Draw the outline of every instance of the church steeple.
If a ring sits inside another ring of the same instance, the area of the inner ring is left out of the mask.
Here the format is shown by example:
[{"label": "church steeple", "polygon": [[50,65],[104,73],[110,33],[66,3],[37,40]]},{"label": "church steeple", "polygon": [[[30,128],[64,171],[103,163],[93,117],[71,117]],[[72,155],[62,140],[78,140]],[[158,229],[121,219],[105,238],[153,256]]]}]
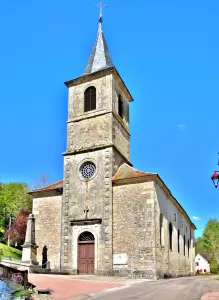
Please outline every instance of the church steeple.
[{"label": "church steeple", "polygon": [[85,74],[89,74],[99,70],[113,66],[113,64],[106,42],[102,29],[102,16],[100,16],[99,23],[99,27],[96,40],[91,53],[85,70]]}]

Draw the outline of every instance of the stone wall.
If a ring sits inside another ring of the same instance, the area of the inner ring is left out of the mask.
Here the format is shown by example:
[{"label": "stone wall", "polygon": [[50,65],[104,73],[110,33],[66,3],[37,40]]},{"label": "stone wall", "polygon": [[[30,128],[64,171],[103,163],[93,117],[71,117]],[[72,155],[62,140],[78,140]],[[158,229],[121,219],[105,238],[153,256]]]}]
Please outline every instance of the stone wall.
[{"label": "stone wall", "polygon": [[[83,83],[73,86],[69,88],[69,96],[68,117],[68,121],[75,121],[82,118],[86,119],[86,118],[95,116],[100,114],[106,112],[112,111],[112,75],[107,75],[100,78],[96,78],[88,82]],[[96,109],[88,112],[84,112],[84,93],[86,89],[91,86],[94,86],[96,89],[96,96],[97,94],[96,103]]]},{"label": "stone wall", "polygon": [[137,183],[121,185],[113,185],[113,238],[114,274],[129,275],[135,277],[154,278],[156,272],[155,251],[155,242],[154,238],[155,234],[154,211],[154,190],[152,182],[145,182],[141,183]]},{"label": "stone wall", "polygon": [[[108,148],[86,153],[82,153],[65,157],[65,179],[64,192],[65,198],[63,198],[64,202],[63,219],[63,268],[72,269],[75,273],[77,270],[77,265],[74,264],[77,253],[76,245],[74,240],[78,238],[75,234],[73,239],[73,230],[72,226],[69,226],[70,221],[89,219],[101,219],[102,223],[96,235],[96,239],[95,243],[98,243],[98,254],[96,254],[98,261],[98,269],[104,270],[112,267],[112,247],[111,243],[112,239],[111,235],[112,235],[111,225],[112,221],[112,186],[111,180],[112,176],[112,148]],[[80,165],[86,161],[92,161],[96,167],[96,173],[90,180],[86,181],[80,177]],[[87,207],[90,210],[86,216],[84,211]]]},{"label": "stone wall", "polygon": [[[156,199],[155,205],[156,223],[156,259],[157,273],[158,277],[168,276],[172,277],[182,275],[188,275],[194,273],[194,230],[191,226],[189,221],[183,213],[176,206],[168,197],[160,187],[155,183]],[[170,250],[169,243],[169,227],[170,221],[173,227],[172,240],[172,250]],[[160,214],[162,214],[163,222],[163,229],[161,240],[160,237]],[[178,254],[178,229],[180,232],[179,244],[180,250]],[[186,245],[185,248],[185,256],[184,253],[184,234],[185,236]],[[189,249],[188,246],[188,240],[189,242]]]},{"label": "stone wall", "polygon": [[48,249],[48,260],[50,263],[50,269],[59,269],[60,265],[60,233],[61,227],[60,229],[61,219],[61,207],[62,195],[48,195],[48,191],[47,194],[42,195],[40,198],[33,198],[33,209],[32,211],[36,218],[35,223],[36,239],[36,243],[39,247],[37,250],[37,260],[41,266],[42,262],[42,248],[46,245]]},{"label": "stone wall", "polygon": [[[95,248],[95,272],[101,274],[109,274],[112,269],[113,260],[112,251],[112,178],[120,164],[129,159],[129,134],[124,121],[119,117],[114,104],[114,96],[118,87],[114,84],[115,80],[113,74],[109,74],[107,71],[100,73],[103,75],[93,74],[86,83],[82,78],[69,88],[68,124],[67,149],[64,160],[64,175],[62,225],[62,268],[70,270],[75,274],[77,271],[77,241],[79,232],[90,229],[94,234],[95,238],[95,245],[98,244],[98,248]],[[96,87],[96,109],[88,112],[84,112],[84,91],[91,86]],[[94,163],[96,167],[96,171],[94,176],[88,180],[83,180],[80,174],[80,167],[85,161],[90,161]],[[102,224],[89,225],[83,226],[80,222],[80,227],[70,226],[70,222],[78,220],[82,221],[86,219],[100,219]],[[122,81],[119,86],[123,86]],[[86,215],[87,208],[89,210]]]},{"label": "stone wall", "polygon": [[130,143],[129,138],[130,138],[129,134],[122,124],[118,119],[114,117],[113,120],[113,133],[112,137],[113,139],[113,143],[116,147],[124,156],[128,161],[130,157]]},{"label": "stone wall", "polygon": [[94,118],[84,119],[79,122],[73,122],[68,124],[68,143],[67,147],[69,151],[82,151],[93,148],[106,146],[112,143],[112,116],[109,114],[106,114],[98,116]]},{"label": "stone wall", "polygon": [[113,110],[116,114],[120,113],[118,111],[118,105],[119,107],[118,100],[120,94],[123,102],[123,117],[122,119],[125,126],[128,131],[129,125],[129,103],[127,99],[126,98],[125,94],[121,89],[119,86],[118,82],[116,81],[114,77],[112,82],[113,86]]},{"label": "stone wall", "polygon": [[[67,147],[67,151],[87,151],[87,150],[114,144],[121,153],[129,160],[129,131],[128,127],[129,103],[121,89],[112,74],[109,74],[100,78],[95,78],[91,81],[78,84],[69,88],[68,124]],[[89,86],[94,86],[96,89],[96,109],[88,112],[84,112],[84,92]],[[122,95],[123,103],[123,108],[124,114],[122,119],[118,114],[118,95]]]}]

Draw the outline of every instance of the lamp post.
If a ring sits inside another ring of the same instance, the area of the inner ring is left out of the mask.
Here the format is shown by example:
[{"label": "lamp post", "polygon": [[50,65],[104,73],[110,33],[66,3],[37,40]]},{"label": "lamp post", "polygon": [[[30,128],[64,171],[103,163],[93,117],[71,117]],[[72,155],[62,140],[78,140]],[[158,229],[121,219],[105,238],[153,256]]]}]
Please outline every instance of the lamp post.
[{"label": "lamp post", "polygon": [[[213,176],[212,174],[211,178],[215,187],[216,189],[218,187],[219,183],[219,170],[215,170],[217,171],[214,171]],[[218,166],[219,164],[219,159],[218,161]],[[219,153],[218,154],[219,156]]]}]

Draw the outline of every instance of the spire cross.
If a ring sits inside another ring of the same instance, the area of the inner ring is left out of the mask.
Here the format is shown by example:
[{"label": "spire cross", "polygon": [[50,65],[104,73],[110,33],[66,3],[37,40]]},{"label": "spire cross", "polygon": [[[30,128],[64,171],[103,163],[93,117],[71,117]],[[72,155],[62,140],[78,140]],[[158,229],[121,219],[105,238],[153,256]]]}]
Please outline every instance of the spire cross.
[{"label": "spire cross", "polygon": [[103,0],[100,0],[100,3],[96,5],[94,5],[100,9],[100,16],[99,21],[101,24],[103,20],[102,19],[103,8],[105,8],[109,6],[104,4],[103,5]]}]

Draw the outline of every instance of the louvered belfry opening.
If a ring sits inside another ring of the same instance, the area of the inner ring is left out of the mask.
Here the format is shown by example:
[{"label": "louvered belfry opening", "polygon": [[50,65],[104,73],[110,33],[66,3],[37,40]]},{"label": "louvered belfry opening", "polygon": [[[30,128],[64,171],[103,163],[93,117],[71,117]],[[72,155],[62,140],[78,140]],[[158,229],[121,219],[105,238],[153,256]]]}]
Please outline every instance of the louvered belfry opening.
[{"label": "louvered belfry opening", "polygon": [[121,95],[119,95],[118,100],[118,112],[120,117],[123,118],[123,103]]},{"label": "louvered belfry opening", "polygon": [[86,89],[84,96],[84,112],[89,112],[87,111],[95,110],[96,108],[96,88],[94,87],[90,87]]},{"label": "louvered belfry opening", "polygon": [[94,237],[92,233],[88,232],[86,232],[82,233],[79,237],[78,241],[80,242],[78,243],[85,243],[89,242],[87,243],[92,242],[93,244],[94,240]]}]

